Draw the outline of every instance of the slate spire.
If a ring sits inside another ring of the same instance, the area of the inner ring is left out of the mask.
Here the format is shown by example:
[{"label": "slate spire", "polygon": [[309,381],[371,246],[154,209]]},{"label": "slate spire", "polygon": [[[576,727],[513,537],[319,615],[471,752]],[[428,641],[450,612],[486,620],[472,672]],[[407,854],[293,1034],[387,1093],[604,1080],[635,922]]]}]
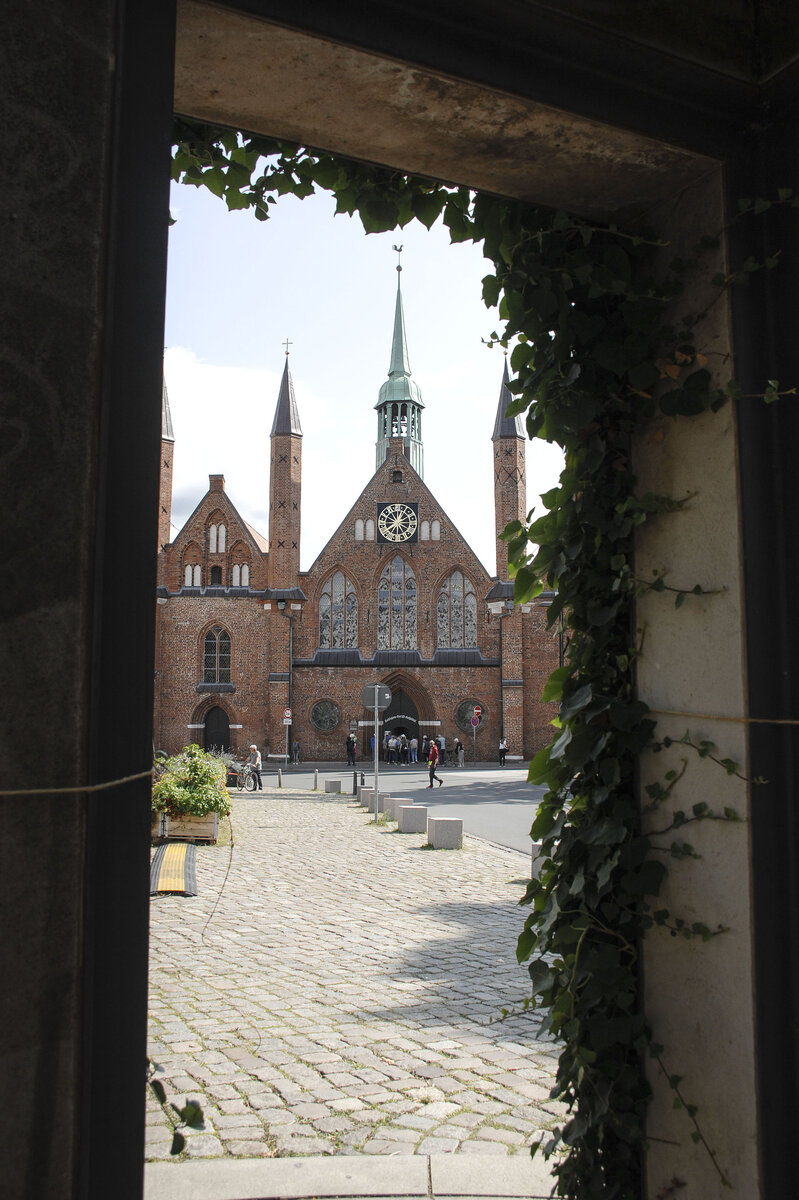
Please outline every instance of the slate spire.
[{"label": "slate spire", "polygon": [[514,397],[509,388],[509,377],[507,356],[504,361],[504,368],[492,441],[496,441],[501,438],[518,438],[524,441],[526,436],[520,415],[510,417],[505,414]]},{"label": "slate spire", "polygon": [[289,365],[288,352],[287,353],[271,434],[272,437],[282,434],[287,434],[301,437],[302,433]]},{"label": "slate spire", "polygon": [[161,436],[162,440],[174,442],[175,439],[165,377],[162,386],[162,432]]}]

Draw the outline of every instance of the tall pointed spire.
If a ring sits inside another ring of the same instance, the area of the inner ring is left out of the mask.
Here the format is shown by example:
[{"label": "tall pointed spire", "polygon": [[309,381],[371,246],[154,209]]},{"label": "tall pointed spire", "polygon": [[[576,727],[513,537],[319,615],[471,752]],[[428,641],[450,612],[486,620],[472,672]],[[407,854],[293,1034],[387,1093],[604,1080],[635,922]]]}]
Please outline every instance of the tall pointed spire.
[{"label": "tall pointed spire", "polygon": [[302,433],[289,365],[287,342],[285,364],[271,434],[269,548],[268,579],[270,587],[287,588],[295,587],[300,559],[302,455]]},{"label": "tall pointed spire", "polygon": [[272,428],[270,436],[274,437],[277,434],[289,434],[297,436],[302,436],[299,417],[289,365],[289,358],[287,349],[285,364]]},{"label": "tall pointed spire", "polygon": [[[401,289],[401,263],[397,262],[397,290],[390,362],[388,378],[381,387],[376,408],[378,412],[378,434],[376,448],[376,467],[380,467],[387,457],[389,440],[393,437],[404,438],[406,456],[418,474],[423,475],[423,447],[421,439],[421,411],[425,407],[419,387],[411,377],[407,345]],[[403,248],[394,246],[399,256]]]},{"label": "tall pointed spire", "polygon": [[523,521],[526,513],[526,493],[525,470],[526,439],[520,416],[506,416],[507,408],[514,398],[509,388],[508,364],[506,357],[492,440],[493,444],[496,553],[496,571],[499,579],[505,581],[509,580],[508,563],[508,543],[502,540],[501,535],[506,526],[513,520]]},{"label": "tall pointed spire", "polygon": [[492,440],[495,441],[499,438],[514,437],[525,440],[525,434],[520,415],[506,416],[507,409],[514,399],[509,387],[509,376],[507,358],[505,356],[503,376],[500,393]]},{"label": "tall pointed spire", "polygon": [[167,440],[173,442],[175,441],[170,407],[168,397],[166,382],[164,377],[162,387],[162,440]]}]

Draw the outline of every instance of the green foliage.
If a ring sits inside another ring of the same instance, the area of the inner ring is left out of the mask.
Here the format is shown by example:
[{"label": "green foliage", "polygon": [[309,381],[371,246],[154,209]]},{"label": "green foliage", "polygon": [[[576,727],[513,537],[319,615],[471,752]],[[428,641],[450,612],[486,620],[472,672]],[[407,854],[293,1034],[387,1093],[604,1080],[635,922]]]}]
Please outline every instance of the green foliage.
[{"label": "green foliage", "polygon": [[[564,1043],[552,1096],[567,1103],[570,1119],[543,1144],[544,1155],[560,1150],[554,1169],[557,1195],[575,1200],[630,1200],[638,1196],[649,1085],[643,1063],[654,1046],[638,986],[641,938],[656,927],[673,936],[706,940],[723,931],[672,915],[659,901],[668,863],[697,856],[689,842],[662,837],[697,820],[738,821],[734,809],[695,805],[688,814],[671,803],[688,761],[647,787],[643,809],[636,777],[641,756],[682,743],[735,776],[739,768],[707,742],[656,740],[653,716],[635,696],[634,673],[640,650],[633,621],[634,601],[644,592],[671,592],[679,609],[689,597],[715,594],[700,583],[674,587],[659,570],[649,582],[634,576],[634,537],[642,525],[679,510],[690,500],[640,493],[632,467],[631,444],[657,417],[688,418],[718,410],[730,399],[744,399],[736,382],[716,386],[697,338],[705,311],[673,316],[686,279],[719,244],[719,236],[702,237],[687,258],[668,261],[663,244],[648,229],[590,224],[574,214],[498,198],[228,130],[178,122],[173,177],[212,190],[233,209],[249,207],[264,221],[279,194],[303,196],[320,187],[334,194],[337,213],[359,216],[366,232],[385,231],[417,219],[428,227],[441,218],[453,241],[480,241],[494,269],[483,281],[483,301],[497,310],[501,326],[490,342],[511,349],[511,414],[523,414],[528,434],[562,446],[566,463],[558,485],[542,498],[545,511],[505,529],[518,601],[529,600],[545,587],[555,592],[547,622],[565,633],[565,665],[552,674],[543,698],[561,704],[553,740],[531,763],[528,779],[547,788],[530,833],[541,845],[538,874],[521,900],[530,910],[517,946],[519,962],[528,962],[534,1000],[545,1011],[544,1026]],[[739,219],[747,219],[776,203],[799,207],[799,198],[786,188],[775,201],[744,201]],[[746,281],[762,265],[752,262],[713,281],[721,290]],[[679,1076],[665,1076],[694,1125],[692,1135],[716,1161],[679,1089]],[[769,402],[788,393],[771,379],[762,396]]]},{"label": "green foliage", "polygon": [[183,1128],[204,1129],[204,1115],[201,1105],[195,1100],[189,1100],[180,1108],[173,1103],[168,1104],[164,1087],[160,1080],[155,1077],[157,1071],[161,1069],[158,1064],[147,1058],[147,1083],[174,1131],[169,1154],[175,1156],[183,1152],[187,1141],[181,1130]]},{"label": "green foliage", "polygon": [[230,800],[225,786],[226,776],[225,763],[217,756],[203,750],[198,745],[189,745],[179,754],[168,759],[164,765],[162,773],[152,790],[152,806],[154,811],[165,811],[174,817],[183,814],[203,817],[213,811],[226,816],[230,811]]}]

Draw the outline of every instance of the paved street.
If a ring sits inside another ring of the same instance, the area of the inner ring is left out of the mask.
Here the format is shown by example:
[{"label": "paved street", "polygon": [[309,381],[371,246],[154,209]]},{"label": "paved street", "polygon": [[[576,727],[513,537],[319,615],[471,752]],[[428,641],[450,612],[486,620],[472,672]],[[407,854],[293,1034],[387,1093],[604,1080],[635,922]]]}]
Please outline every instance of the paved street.
[{"label": "paved street", "polygon": [[[527,764],[511,762],[503,769],[496,764],[480,763],[472,768],[468,759],[465,768],[439,768],[439,774],[445,783],[427,792],[428,777],[426,765],[396,766],[381,763],[379,770],[380,788],[392,795],[406,795],[429,806],[432,815],[460,817],[464,822],[464,830],[478,837],[530,855],[531,845],[529,833],[536,809],[545,790],[527,783]],[[320,778],[341,778],[343,790],[352,791],[352,770],[340,764],[320,764]],[[284,778],[287,785],[305,788],[313,787],[313,769],[302,764],[297,768],[290,767]],[[360,762],[357,778],[363,773],[368,785],[373,781],[372,765]],[[276,782],[276,778],[265,778],[265,782]],[[270,762],[268,770],[276,770]]]},{"label": "paved street", "polygon": [[[509,1154],[521,1151],[560,1114],[548,1097],[556,1067],[556,1046],[538,1036],[536,1015],[524,1012],[497,1023],[501,1008],[520,1005],[528,990],[526,971],[515,962],[514,945],[524,914],[516,905],[529,869],[528,857],[468,838],[462,851],[425,851],[425,835],[399,835],[393,825],[376,825],[351,799],[282,791],[234,797],[234,851],[223,845],[197,849],[198,898],[158,897],[152,903],[150,1056],[160,1065],[169,1100],[198,1097],[206,1114],[206,1129],[188,1133],[188,1156]],[[148,1098],[147,1157],[166,1160],[171,1139],[166,1120],[154,1100]]]}]

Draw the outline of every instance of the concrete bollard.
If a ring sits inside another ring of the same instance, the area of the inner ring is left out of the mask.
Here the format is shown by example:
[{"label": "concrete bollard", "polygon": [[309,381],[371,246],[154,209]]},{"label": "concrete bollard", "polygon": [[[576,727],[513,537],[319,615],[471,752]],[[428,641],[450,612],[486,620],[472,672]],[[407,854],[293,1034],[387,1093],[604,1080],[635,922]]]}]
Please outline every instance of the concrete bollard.
[{"label": "concrete bollard", "polygon": [[314,769],[314,782],[313,789],[314,791],[318,790],[318,769]]},{"label": "concrete bollard", "polygon": [[460,849],[462,845],[463,829],[463,820],[456,818],[430,817],[427,824],[428,837],[430,843],[434,849]]},{"label": "concrete bollard", "polygon": [[341,793],[341,780],[335,780],[327,779],[325,782],[325,793]]},{"label": "concrete bollard", "polygon": [[358,790],[357,771],[353,773],[353,777],[352,792],[353,796],[358,796]]},{"label": "concrete bollard", "polygon": [[399,805],[397,810],[398,832],[403,833],[426,833],[428,818],[428,810],[425,805]]},{"label": "concrete bollard", "polygon": [[[375,794],[373,789],[359,789],[359,803],[373,813],[375,809]],[[381,791],[378,795],[378,813],[385,812],[386,804],[390,798],[389,794]]]},{"label": "concrete bollard", "polygon": [[278,769],[277,780],[277,784],[278,788],[282,788],[282,769]]},{"label": "concrete bollard", "polygon": [[398,808],[403,805],[410,806],[414,804],[413,800],[409,798],[392,797],[389,802],[386,810],[391,821],[398,821]]}]

